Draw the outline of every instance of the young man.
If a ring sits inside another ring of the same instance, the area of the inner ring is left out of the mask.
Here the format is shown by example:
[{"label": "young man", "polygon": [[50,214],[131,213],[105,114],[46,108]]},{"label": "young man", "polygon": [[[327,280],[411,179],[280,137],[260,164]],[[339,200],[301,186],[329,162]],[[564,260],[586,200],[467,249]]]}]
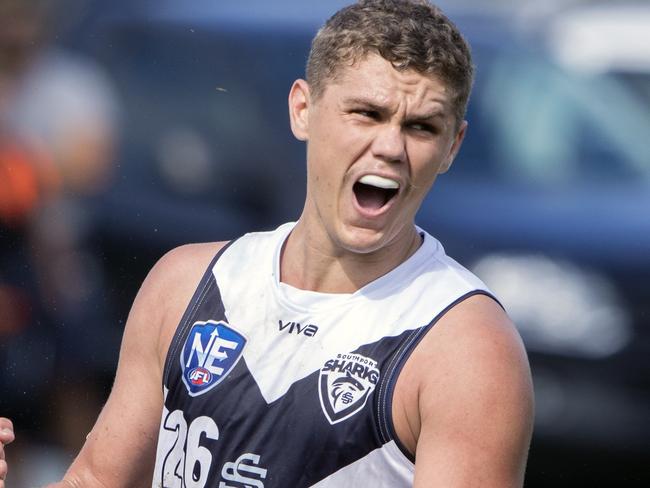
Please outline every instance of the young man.
[{"label": "young man", "polygon": [[447,171],[459,149],[468,125],[462,120],[473,77],[469,50],[455,27],[440,11],[423,0],[366,0],[338,12],[314,38],[306,79],[294,82],[289,97],[291,128],[296,137],[307,142],[307,198],[299,221],[268,233],[249,234],[233,242],[184,246],[169,253],[154,267],[137,296],[126,327],[114,389],[81,452],[58,487],[121,487],[149,485],[167,487],[339,487],[361,482],[373,487],[521,487],[532,426],[532,389],[526,355],[513,325],[480,281],[446,255],[438,241],[414,225],[415,214],[438,174]]}]

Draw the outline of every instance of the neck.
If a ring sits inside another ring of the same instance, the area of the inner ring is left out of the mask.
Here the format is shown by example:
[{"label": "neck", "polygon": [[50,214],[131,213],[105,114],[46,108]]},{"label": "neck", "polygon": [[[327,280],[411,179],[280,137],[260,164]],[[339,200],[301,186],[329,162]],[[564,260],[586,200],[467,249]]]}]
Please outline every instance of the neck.
[{"label": "neck", "polygon": [[283,245],[280,261],[280,278],[282,282],[300,289],[329,293],[352,293],[394,269],[415,253],[422,243],[421,238],[414,226],[392,242],[373,252],[361,253],[343,249],[322,233],[311,231],[301,218]]}]

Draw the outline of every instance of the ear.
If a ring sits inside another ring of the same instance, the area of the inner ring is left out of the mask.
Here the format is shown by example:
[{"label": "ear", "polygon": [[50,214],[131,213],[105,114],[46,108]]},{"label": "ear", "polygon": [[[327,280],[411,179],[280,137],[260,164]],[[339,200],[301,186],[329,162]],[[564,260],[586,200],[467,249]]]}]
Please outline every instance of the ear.
[{"label": "ear", "polygon": [[438,174],[442,174],[448,171],[456,157],[464,139],[467,130],[468,124],[465,119],[461,124],[455,136],[447,157],[447,160],[441,165],[439,169]]},{"label": "ear", "polygon": [[299,140],[304,141],[308,140],[308,115],[310,103],[310,99],[309,86],[305,80],[299,79],[293,83],[290,91],[288,100],[290,121],[291,129],[295,137]]}]

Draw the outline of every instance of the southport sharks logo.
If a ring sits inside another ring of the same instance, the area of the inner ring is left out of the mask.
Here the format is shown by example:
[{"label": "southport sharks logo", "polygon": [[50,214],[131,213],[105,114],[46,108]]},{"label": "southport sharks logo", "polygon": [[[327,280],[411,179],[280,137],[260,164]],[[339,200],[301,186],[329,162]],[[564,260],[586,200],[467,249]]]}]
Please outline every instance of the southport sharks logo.
[{"label": "southport sharks logo", "polygon": [[368,399],[378,382],[380,374],[376,361],[359,354],[351,353],[349,354],[337,354],[336,358],[326,361],[320,371],[319,382],[319,393],[321,405],[324,413],[329,422],[333,424],[343,421],[360,411],[365,405]]}]

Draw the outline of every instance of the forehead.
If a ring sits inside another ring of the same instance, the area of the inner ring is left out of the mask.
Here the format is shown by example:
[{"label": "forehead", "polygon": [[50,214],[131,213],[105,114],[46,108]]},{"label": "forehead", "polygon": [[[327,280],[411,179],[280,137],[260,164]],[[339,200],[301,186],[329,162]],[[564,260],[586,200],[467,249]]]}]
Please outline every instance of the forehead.
[{"label": "forehead", "polygon": [[380,56],[375,54],[371,54],[351,65],[341,67],[333,80],[328,83],[325,92],[342,101],[361,98],[383,105],[407,104],[410,109],[430,111],[436,109],[443,112],[451,113],[453,94],[447,85],[438,77],[432,74],[426,74],[410,69],[400,71],[395,69],[391,63]]}]

